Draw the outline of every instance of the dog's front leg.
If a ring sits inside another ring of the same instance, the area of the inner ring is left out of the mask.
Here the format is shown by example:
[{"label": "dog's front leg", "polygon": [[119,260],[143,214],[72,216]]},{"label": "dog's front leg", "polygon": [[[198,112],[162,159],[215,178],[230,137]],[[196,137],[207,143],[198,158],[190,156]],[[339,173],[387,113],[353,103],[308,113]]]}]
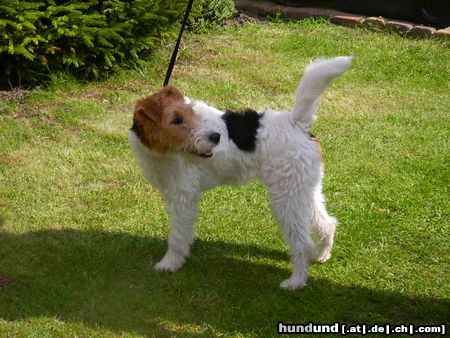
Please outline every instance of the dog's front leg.
[{"label": "dog's front leg", "polygon": [[173,197],[165,199],[167,211],[169,215],[169,227],[168,250],[163,258],[155,266],[155,270],[160,271],[165,271],[176,272],[185,262],[186,258],[189,254],[191,245],[194,239],[194,224],[197,217],[197,210],[198,196],[191,193],[178,193],[177,197]]}]

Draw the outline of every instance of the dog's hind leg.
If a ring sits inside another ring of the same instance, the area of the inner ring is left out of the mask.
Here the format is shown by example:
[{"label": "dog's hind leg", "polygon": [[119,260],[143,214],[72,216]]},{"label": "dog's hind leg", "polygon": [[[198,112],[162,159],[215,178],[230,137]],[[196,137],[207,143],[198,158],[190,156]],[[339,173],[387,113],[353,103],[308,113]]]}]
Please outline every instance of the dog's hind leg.
[{"label": "dog's hind leg", "polygon": [[310,198],[306,192],[286,187],[279,186],[270,188],[272,212],[279,224],[285,241],[290,246],[291,259],[293,266],[293,271],[291,277],[280,284],[280,287],[293,290],[303,288],[306,284],[309,264],[311,257],[314,244],[310,236],[311,221],[309,204]]},{"label": "dog's hind leg", "polygon": [[319,262],[326,262],[331,256],[331,252],[333,244],[336,227],[338,223],[336,219],[328,214],[325,207],[324,197],[321,191],[321,183],[319,183],[315,190],[312,205],[311,219],[313,228],[317,233],[317,244],[315,252],[314,259]]},{"label": "dog's hind leg", "polygon": [[185,262],[186,258],[190,252],[190,248],[194,240],[194,226],[197,216],[197,205],[199,197],[192,193],[188,194],[180,193],[175,196],[165,200],[167,211],[169,215],[169,227],[168,250],[163,258],[155,266],[155,270],[160,271],[168,271],[173,272],[178,270]]}]

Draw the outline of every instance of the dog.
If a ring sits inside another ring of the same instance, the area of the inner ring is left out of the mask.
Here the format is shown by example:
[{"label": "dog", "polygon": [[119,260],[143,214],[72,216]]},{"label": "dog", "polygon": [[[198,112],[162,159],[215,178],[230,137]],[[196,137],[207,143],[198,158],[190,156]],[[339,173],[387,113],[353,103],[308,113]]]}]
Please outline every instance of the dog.
[{"label": "dog", "polygon": [[[322,192],[323,167],[319,142],[309,130],[318,108],[319,98],[331,81],[346,71],[351,65],[352,57],[342,57],[320,59],[310,63],[306,68],[295,93],[296,102],[292,112],[268,110],[259,112],[249,109],[239,112],[221,111],[201,101],[194,101],[184,96],[181,91],[171,86],[166,86],[160,91],[137,101],[133,115],[133,124],[129,134],[129,142],[146,179],[161,192],[169,218],[168,250],[163,258],[154,266],[157,271],[176,271],[184,264],[194,240],[194,225],[197,215],[197,205],[202,192],[221,184],[244,184],[254,179],[261,181],[267,188],[270,195],[272,212],[280,227],[286,244],[290,247],[293,269],[291,276],[279,284],[282,288],[294,290],[303,288],[306,284],[310,259],[323,262],[330,258],[337,221],[327,213]],[[313,229],[317,234],[317,248],[310,235]]]}]

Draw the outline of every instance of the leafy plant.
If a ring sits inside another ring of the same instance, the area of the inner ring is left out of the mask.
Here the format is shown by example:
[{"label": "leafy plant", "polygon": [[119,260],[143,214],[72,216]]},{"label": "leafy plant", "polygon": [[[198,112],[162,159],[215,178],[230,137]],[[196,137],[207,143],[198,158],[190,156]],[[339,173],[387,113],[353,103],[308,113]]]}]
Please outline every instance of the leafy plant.
[{"label": "leafy plant", "polygon": [[197,13],[191,21],[191,26],[194,30],[201,31],[208,29],[215,25],[220,24],[224,21],[234,16],[236,12],[235,6],[233,0],[202,0],[197,3],[196,7]]},{"label": "leafy plant", "polygon": [[0,70],[4,75],[0,80],[0,87],[6,87],[16,84],[35,83],[48,76],[49,71],[65,69],[83,78],[97,78],[106,74],[120,64],[127,64],[134,62],[147,55],[167,37],[172,35],[176,32],[179,20],[184,12],[186,1],[140,0],[127,1],[117,0],[59,0],[37,1],[0,0]]}]

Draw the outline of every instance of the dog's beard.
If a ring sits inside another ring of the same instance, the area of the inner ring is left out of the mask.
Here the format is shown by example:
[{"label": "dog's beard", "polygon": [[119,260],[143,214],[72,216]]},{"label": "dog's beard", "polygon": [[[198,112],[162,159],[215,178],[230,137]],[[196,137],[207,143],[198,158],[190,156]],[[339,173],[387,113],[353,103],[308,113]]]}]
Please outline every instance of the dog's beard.
[{"label": "dog's beard", "polygon": [[188,139],[184,148],[184,152],[205,158],[209,158],[213,156],[213,149],[217,146],[213,142],[209,141],[208,137],[206,133],[193,133]]}]

